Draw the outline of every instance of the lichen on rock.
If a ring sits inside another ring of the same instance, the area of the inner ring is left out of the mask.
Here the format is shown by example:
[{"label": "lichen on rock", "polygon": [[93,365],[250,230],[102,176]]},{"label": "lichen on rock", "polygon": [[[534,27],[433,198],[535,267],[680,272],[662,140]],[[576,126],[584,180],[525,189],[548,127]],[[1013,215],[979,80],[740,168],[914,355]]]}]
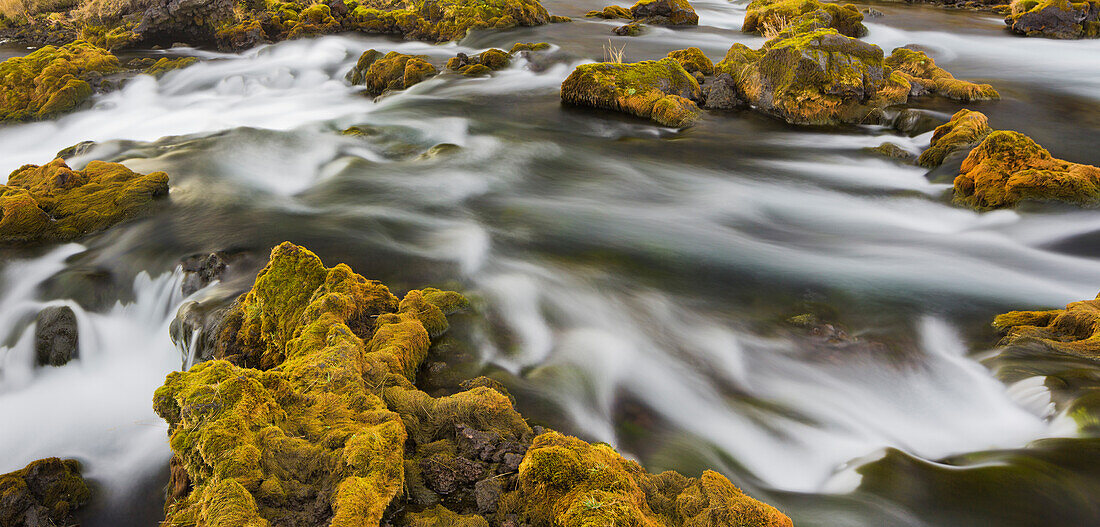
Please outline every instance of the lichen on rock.
[{"label": "lichen on rock", "polygon": [[42,166],[27,165],[10,174],[6,185],[0,185],[0,243],[30,243],[47,241],[70,240],[105,229],[115,224],[135,216],[148,208],[152,202],[168,194],[168,176],[161,171],[145,175],[136,173],[117,163],[91,161],[84,170],[76,171],[69,168],[61,158]]},{"label": "lichen on rock", "polygon": [[72,513],[90,500],[91,492],[80,473],[81,468],[78,461],[69,459],[48,458],[32,462],[23,469],[0,475],[0,525],[7,527],[34,527],[72,524]]},{"label": "lichen on rock", "polygon": [[561,93],[562,100],[568,103],[618,111],[653,120],[665,126],[682,127],[692,124],[701,113],[694,101],[701,98],[702,92],[698,82],[674,59],[667,58],[657,61],[645,61],[637,63],[599,63],[579,65],[562,84]]},{"label": "lichen on rock", "polygon": [[0,63],[0,103],[0,121],[45,119],[74,109],[93,94],[93,85],[101,76],[119,71],[119,60],[108,51],[83,41],[77,41],[60,47],[46,46],[23,57],[14,57]]},{"label": "lichen on rock", "polygon": [[950,73],[936,65],[934,60],[921,51],[900,47],[893,50],[892,54],[883,61],[896,73],[903,77],[912,85],[911,94],[918,95],[925,91],[951,99],[964,102],[999,99],[999,94],[990,84],[978,84],[957,79]]}]

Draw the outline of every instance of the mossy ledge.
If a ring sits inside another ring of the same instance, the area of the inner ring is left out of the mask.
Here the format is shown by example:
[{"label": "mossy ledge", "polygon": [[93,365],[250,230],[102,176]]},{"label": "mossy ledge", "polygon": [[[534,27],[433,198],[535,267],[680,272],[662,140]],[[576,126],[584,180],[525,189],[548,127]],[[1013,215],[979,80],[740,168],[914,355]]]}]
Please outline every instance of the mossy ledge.
[{"label": "mossy ledge", "polygon": [[146,175],[133,172],[121,164],[98,161],[91,161],[84,170],[76,171],[69,168],[61,158],[42,166],[26,165],[11,174],[6,185],[0,185],[0,243],[21,244],[71,240],[100,231],[145,211],[154,201],[168,194],[168,176],[161,171]]},{"label": "mossy ledge", "polygon": [[723,477],[711,471],[696,479],[669,472],[652,476],[605,445],[593,445],[549,431],[537,434],[514,409],[505,388],[487,379],[451,396],[431,397],[412,383],[432,341],[448,330],[447,314],[467,305],[461,294],[431,289],[409,291],[401,301],[378,282],[366,280],[342,263],[327,269],[314,253],[287,242],[275,248],[251,290],[235,300],[219,326],[214,360],[171,374],[154,396],[154,409],[167,421],[174,458],[165,525],[387,525],[488,527],[514,521],[535,526],[628,524],[633,525],[786,527],[791,520],[775,509],[744,495]]},{"label": "mossy ledge", "polygon": [[7,527],[22,527],[64,525],[72,525],[72,513],[85,504],[91,496],[91,491],[80,474],[81,467],[78,461],[69,459],[48,458],[32,462],[22,469],[0,476],[0,525]]},{"label": "mossy ledge", "polygon": [[84,41],[77,41],[60,47],[46,46],[23,57],[10,58],[0,63],[0,102],[0,122],[45,119],[73,110],[93,94],[93,84],[103,76],[120,70],[118,59],[109,52]]},{"label": "mossy ledge", "polygon": [[620,63],[599,63],[579,65],[563,83],[561,89],[561,99],[568,103],[618,111],[653,120],[665,126],[684,127],[694,123],[701,113],[694,100],[701,99],[702,92],[697,80],[685,70],[677,60],[666,58],[661,60],[626,64]]}]

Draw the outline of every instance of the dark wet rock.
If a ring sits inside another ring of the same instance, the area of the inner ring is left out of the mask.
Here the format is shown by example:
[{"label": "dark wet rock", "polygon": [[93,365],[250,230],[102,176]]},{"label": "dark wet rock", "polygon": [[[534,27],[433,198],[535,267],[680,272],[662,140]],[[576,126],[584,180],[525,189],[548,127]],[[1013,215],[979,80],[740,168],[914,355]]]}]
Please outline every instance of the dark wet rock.
[{"label": "dark wet rock", "polygon": [[445,495],[453,493],[461,487],[472,485],[483,477],[485,470],[485,465],[464,457],[444,454],[437,454],[421,459],[420,468],[425,482],[429,488],[438,493]]},{"label": "dark wet rock", "polygon": [[503,484],[500,478],[493,477],[476,482],[474,490],[478,513],[483,514],[489,514],[495,512],[498,508],[499,501],[504,489]]},{"label": "dark wet rock", "polygon": [[748,106],[748,103],[738,95],[736,85],[730,75],[726,73],[721,73],[715,77],[712,81],[703,86],[705,97],[704,108],[714,110],[731,110]]},{"label": "dark wet rock", "polygon": [[943,119],[932,113],[925,110],[915,109],[905,109],[898,113],[894,118],[891,124],[892,128],[897,131],[910,137],[913,137],[933,130],[944,123]]},{"label": "dark wet rock", "polygon": [[868,18],[877,18],[885,16],[883,12],[873,8],[865,8],[860,11]]},{"label": "dark wet rock", "polygon": [[1092,0],[1080,2],[1071,2],[1067,0],[1016,0],[1011,5],[1011,11],[1004,21],[1013,32],[1029,36],[1039,36],[1057,39],[1100,38],[1100,1]]},{"label": "dark wet rock", "polygon": [[205,287],[222,276],[226,270],[228,266],[224,253],[212,253],[189,256],[182,261],[181,266],[183,273],[183,280],[181,286],[181,291],[184,296],[188,296]]},{"label": "dark wet rock", "polygon": [[613,28],[612,32],[619,36],[638,36],[644,33],[645,29],[645,26],[639,23],[631,23]]},{"label": "dark wet rock", "polygon": [[40,366],[61,366],[79,356],[78,326],[75,314],[69,306],[54,306],[45,308],[39,312],[36,318],[35,340],[36,364]]},{"label": "dark wet rock", "polygon": [[0,476],[0,524],[4,527],[47,527],[72,525],[72,514],[89,500],[91,492],[80,474],[80,464],[75,460],[62,460],[55,457],[32,462],[23,469]]},{"label": "dark wet rock", "polygon": [[154,2],[144,13],[139,24],[135,27],[135,31],[143,36],[147,41],[176,42],[180,39],[199,42],[213,41],[220,26],[233,20],[235,16],[234,12],[235,2],[231,0],[163,0]]},{"label": "dark wet rock", "polygon": [[876,147],[871,147],[864,149],[870,153],[900,161],[906,163],[911,163],[916,160],[917,156],[894,143],[890,142],[885,142]]},{"label": "dark wet rock", "polygon": [[638,22],[654,25],[698,25],[698,15],[687,0],[640,0],[631,7],[630,11],[633,19]]}]

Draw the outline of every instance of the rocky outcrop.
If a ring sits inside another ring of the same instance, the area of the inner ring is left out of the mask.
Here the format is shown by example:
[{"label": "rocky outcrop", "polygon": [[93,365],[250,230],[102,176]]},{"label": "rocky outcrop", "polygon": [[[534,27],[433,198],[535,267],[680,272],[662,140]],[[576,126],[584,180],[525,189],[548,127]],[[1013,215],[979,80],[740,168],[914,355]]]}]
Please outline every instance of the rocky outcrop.
[{"label": "rocky outcrop", "polygon": [[46,46],[23,57],[10,58],[0,64],[0,121],[45,119],[75,109],[93,94],[95,85],[104,75],[120,71],[119,63],[116,57],[109,52],[86,42],[80,41],[58,47]]},{"label": "rocky outcrop", "polygon": [[91,492],[80,474],[80,464],[75,460],[63,460],[56,458],[47,458],[30,463],[25,468],[0,476],[0,525],[7,527],[40,527],[72,524],[72,514],[89,500]]},{"label": "rocky outcrop", "polygon": [[953,115],[949,122],[937,127],[933,133],[929,148],[922,152],[918,160],[918,164],[927,168],[933,168],[939,166],[948,157],[961,152],[968,152],[976,146],[994,130],[989,126],[987,117],[979,112],[963,109]]},{"label": "rocky outcrop", "polygon": [[1100,38],[1100,1],[1092,0],[1077,2],[1066,0],[1015,0],[1011,5],[1011,10],[1005,21],[1010,30],[1019,34],[1059,39]]},{"label": "rocky outcrop", "polygon": [[154,409],[167,421],[174,456],[165,525],[452,525],[485,526],[520,522],[533,525],[582,525],[585,518],[634,525],[652,525],[667,518],[674,525],[731,525],[788,526],[791,521],[773,508],[747,497],[722,476],[708,471],[700,480],[667,473],[652,476],[608,447],[528,427],[503,387],[491,381],[471,382],[467,390],[434,398],[412,384],[432,342],[450,327],[446,314],[467,305],[461,294],[430,289],[411,291],[399,300],[383,284],[365,279],[341,264],[327,269],[314,254],[286,242],[275,248],[251,290],[237,299],[221,321],[214,360],[170,375],[154,397]]},{"label": "rocky outcrop", "polygon": [[767,34],[769,37],[790,27],[808,24],[813,25],[812,29],[832,28],[841,34],[849,37],[858,38],[866,35],[868,30],[863,24],[863,14],[854,6],[850,4],[843,5],[812,0],[753,0],[748,5],[742,28],[744,32]]},{"label": "rocky outcrop", "polygon": [[963,161],[960,173],[954,183],[956,201],[980,209],[1012,207],[1025,200],[1044,201],[1058,201],[1083,205],[1095,205],[1100,203],[1100,168],[1057,159],[1027,136],[1013,131],[993,131]]},{"label": "rocky outcrop", "polygon": [[653,120],[665,126],[681,127],[691,125],[701,113],[694,101],[701,98],[702,92],[697,80],[674,59],[666,58],[661,60],[626,64],[620,63],[600,63],[580,65],[563,83],[561,89],[561,99],[568,103],[618,111]]},{"label": "rocky outcrop", "polygon": [[75,314],[69,306],[54,306],[42,309],[36,317],[35,340],[36,364],[40,366],[61,366],[78,357],[79,353],[78,327]]},{"label": "rocky outcrop", "polygon": [[892,54],[884,60],[884,64],[911,84],[910,95],[917,96],[930,93],[951,99],[964,102],[1000,99],[999,93],[989,84],[978,84],[957,79],[950,73],[936,65],[934,60],[921,51],[901,47],[893,50]]},{"label": "rocky outcrop", "polygon": [[154,201],[168,194],[168,176],[161,171],[146,175],[135,173],[121,164],[91,161],[84,170],[76,171],[69,168],[61,158],[42,166],[27,165],[10,174],[6,185],[0,185],[0,243],[30,243],[73,239],[100,231],[145,211]]},{"label": "rocky outcrop", "polygon": [[1014,311],[997,316],[992,325],[1003,334],[1001,345],[1007,346],[1034,343],[1059,352],[1100,360],[1100,295],[1097,299],[1074,302],[1067,305],[1065,309],[1034,311]]},{"label": "rocky outcrop", "polygon": [[364,85],[368,94],[372,96],[378,96],[389,90],[402,90],[410,87],[432,76],[437,75],[439,71],[427,61],[427,56],[415,56],[394,52],[390,52],[384,55],[374,49],[370,49],[361,55],[355,67],[348,74],[346,79],[354,85]]},{"label": "rocky outcrop", "polygon": [[144,40],[167,43],[176,42],[194,42],[199,43],[212,41],[220,27],[232,23],[235,19],[234,9],[237,3],[232,0],[162,0],[153,2],[144,13],[140,22],[134,29]]}]

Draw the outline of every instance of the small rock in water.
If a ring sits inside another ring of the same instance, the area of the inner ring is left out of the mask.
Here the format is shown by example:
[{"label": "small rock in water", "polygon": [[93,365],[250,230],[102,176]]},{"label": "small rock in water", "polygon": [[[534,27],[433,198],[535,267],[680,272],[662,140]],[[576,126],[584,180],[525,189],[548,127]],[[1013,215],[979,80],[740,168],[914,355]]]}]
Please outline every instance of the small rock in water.
[{"label": "small rock in water", "polygon": [[45,308],[37,314],[35,336],[36,362],[37,366],[62,366],[74,358],[78,357],[78,332],[75,314],[69,306],[55,306]]},{"label": "small rock in water", "polygon": [[725,110],[730,110],[745,106],[748,104],[737,95],[734,82],[731,76],[725,72],[716,77],[714,81],[704,87],[706,99],[704,107],[708,109]]},{"label": "small rock in water", "polygon": [[227,268],[227,263],[223,253],[216,252],[203,255],[195,255],[185,258],[181,264],[184,274],[184,278],[181,287],[182,292],[186,297],[208,285],[215,280],[219,279]]},{"label": "small rock in water", "polygon": [[0,525],[7,527],[38,527],[72,525],[72,513],[87,502],[91,493],[80,473],[80,464],[75,460],[63,460],[56,458],[48,458],[32,462],[23,469],[0,476]]}]

